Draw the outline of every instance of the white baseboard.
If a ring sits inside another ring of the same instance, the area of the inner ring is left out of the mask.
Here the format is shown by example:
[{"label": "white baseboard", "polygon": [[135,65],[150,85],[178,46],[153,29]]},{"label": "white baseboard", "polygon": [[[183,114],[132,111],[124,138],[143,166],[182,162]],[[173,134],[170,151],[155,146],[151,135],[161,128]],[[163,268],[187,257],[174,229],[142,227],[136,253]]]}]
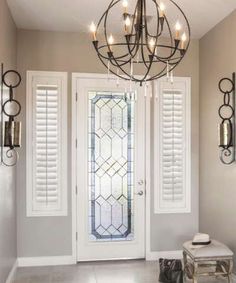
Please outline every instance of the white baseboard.
[{"label": "white baseboard", "polygon": [[174,259],[181,259],[183,258],[183,254],[182,250],[178,250],[176,251],[166,251],[152,252],[148,252],[146,255],[146,260],[148,261],[152,261],[157,260],[161,258]]},{"label": "white baseboard", "polygon": [[[65,265],[69,265],[76,264],[77,261],[75,257],[71,256],[52,256],[50,257],[19,257],[18,260],[18,266],[20,267],[41,266],[46,266]],[[182,250],[177,250],[179,251],[168,251],[154,252],[150,252],[146,254],[146,260],[148,261],[157,260],[160,258],[178,259],[182,259]]]},{"label": "white baseboard", "polygon": [[18,266],[18,260],[16,260],[13,266],[12,267],[12,268],[9,274],[5,283],[12,283],[15,278],[16,271]]},{"label": "white baseboard", "polygon": [[18,266],[21,267],[40,266],[48,266],[63,265],[67,265],[76,264],[76,259],[72,256],[53,256],[49,257],[22,257],[18,258]]}]

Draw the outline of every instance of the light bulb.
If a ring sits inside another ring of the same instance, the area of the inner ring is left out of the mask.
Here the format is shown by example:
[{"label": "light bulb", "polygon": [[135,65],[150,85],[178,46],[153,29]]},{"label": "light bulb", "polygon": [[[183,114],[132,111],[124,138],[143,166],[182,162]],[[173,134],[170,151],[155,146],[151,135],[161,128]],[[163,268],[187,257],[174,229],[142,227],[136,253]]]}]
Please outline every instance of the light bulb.
[{"label": "light bulb", "polygon": [[109,46],[110,45],[112,45],[114,43],[114,39],[112,35],[110,35],[108,39]]},{"label": "light bulb", "polygon": [[179,39],[181,27],[180,22],[179,24],[178,20],[175,26],[176,34],[176,39]]},{"label": "light bulb", "polygon": [[184,43],[187,39],[186,33],[183,33],[182,38],[181,38],[183,42],[184,40]]},{"label": "light bulb", "polygon": [[131,21],[129,16],[127,15],[125,19],[125,28],[124,26],[126,34],[129,34],[129,28],[131,24]]},{"label": "light bulb", "polygon": [[180,31],[181,30],[181,26],[179,22],[176,22],[176,23],[175,27],[176,31]]},{"label": "light bulb", "polygon": [[112,51],[112,45],[114,42],[114,37],[111,35],[113,34],[111,34],[108,39],[108,43],[110,48],[110,51]]},{"label": "light bulb", "polygon": [[96,40],[96,29],[97,29],[95,24],[94,23],[93,21],[90,26],[90,30],[93,34],[93,38],[95,42]]},{"label": "light bulb", "polygon": [[128,3],[128,1],[127,0],[123,0],[122,5],[124,9],[124,13],[127,13]]},{"label": "light bulb", "polygon": [[187,39],[186,33],[183,33],[183,34],[181,38],[181,49],[184,50],[185,48],[185,43]]},{"label": "light bulb", "polygon": [[127,0],[123,0],[122,4],[124,8],[127,8],[128,6],[128,1]]},{"label": "light bulb", "polygon": [[125,20],[125,24],[128,28],[131,24],[131,21],[129,16],[127,16]]},{"label": "light bulb", "polygon": [[96,26],[93,21],[90,26],[90,31],[92,32],[96,32]]},{"label": "light bulb", "polygon": [[165,6],[162,1],[161,3],[160,1],[159,9],[160,7],[160,17],[164,17]]},{"label": "light bulb", "polygon": [[152,37],[149,42],[149,46],[152,52],[154,52],[155,46],[155,41]]}]

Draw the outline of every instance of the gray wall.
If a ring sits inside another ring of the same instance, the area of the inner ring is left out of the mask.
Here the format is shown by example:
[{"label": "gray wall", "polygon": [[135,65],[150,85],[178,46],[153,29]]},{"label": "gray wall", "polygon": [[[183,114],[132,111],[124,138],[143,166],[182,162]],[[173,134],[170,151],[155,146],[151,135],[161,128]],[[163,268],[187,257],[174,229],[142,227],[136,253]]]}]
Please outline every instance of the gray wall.
[{"label": "gray wall", "polygon": [[[0,165],[0,283],[4,283],[16,259],[17,252],[16,245],[16,216],[15,189],[15,170]],[[16,68],[16,28],[9,11],[7,6],[5,0],[0,0],[0,62],[3,62],[5,64],[5,68]]]},{"label": "gray wall", "polygon": [[[103,66],[99,63],[91,44],[88,34],[45,32],[18,30],[18,48],[17,65],[19,70],[23,76],[23,82],[20,92],[25,94],[25,76],[27,70],[35,70],[64,71],[69,72],[68,88],[69,106],[69,118],[68,125],[70,134],[70,122],[71,72],[104,72]],[[170,250],[176,250],[181,248],[182,241],[191,237],[198,229],[198,123],[198,75],[199,71],[198,67],[199,57],[198,41],[193,41],[189,52],[184,61],[177,70],[176,75],[192,77],[192,124],[193,128],[192,139],[192,154],[193,160],[192,189],[193,193],[192,200],[192,213],[185,215],[159,216],[152,214],[151,233],[151,242],[153,251]],[[71,204],[70,183],[68,180],[69,202],[69,213],[68,217],[52,217],[26,218],[26,190],[25,186],[26,182],[25,155],[25,110],[22,117],[23,125],[23,146],[21,152],[22,157],[19,164],[18,185],[18,257],[71,255]],[[24,111],[25,109],[25,96],[22,94],[21,99]]]},{"label": "gray wall", "polygon": [[218,109],[224,99],[218,88],[218,83],[221,78],[226,77],[231,77],[232,72],[236,72],[236,9],[233,13],[219,24],[201,39],[200,44],[200,231],[209,233],[212,237],[224,242],[230,246],[236,254],[236,219],[235,215],[236,211],[236,163],[228,166],[222,164],[219,159],[219,154],[217,129],[217,125],[220,121],[218,114]]},{"label": "gray wall", "polygon": [[[154,214],[154,203],[151,204],[151,251],[165,251],[182,250],[182,243],[192,238],[195,233],[199,231],[199,42],[195,40],[191,42],[190,50],[186,55],[182,63],[179,65],[174,73],[175,76],[191,77],[191,82],[192,86],[191,91],[191,170],[192,173],[191,178],[191,191],[192,195],[191,210],[191,214]],[[152,189],[151,197],[152,201],[154,198],[153,191]],[[153,168],[153,159],[152,164],[151,168]]]},{"label": "gray wall", "polygon": [[[71,112],[70,108],[71,102],[71,72],[101,72],[105,70],[98,63],[98,66],[94,65],[97,59],[91,46],[87,35],[71,33],[43,32],[18,30],[18,40],[17,49],[18,53],[17,60],[17,66],[23,78],[23,82],[20,91],[21,93],[25,93],[26,87],[25,83],[26,71],[29,70],[55,71],[64,71],[69,73],[68,80],[68,131],[69,135],[68,146],[71,142],[70,140]],[[22,157],[19,163],[18,186],[18,219],[18,257],[50,256],[71,255],[72,251],[71,247],[72,243],[71,226],[71,191],[70,176],[68,179],[68,217],[26,217],[26,181],[25,130],[25,94],[20,98],[24,110],[22,115],[23,127],[23,146],[20,153]],[[69,167],[70,165],[70,146],[68,149]]]}]

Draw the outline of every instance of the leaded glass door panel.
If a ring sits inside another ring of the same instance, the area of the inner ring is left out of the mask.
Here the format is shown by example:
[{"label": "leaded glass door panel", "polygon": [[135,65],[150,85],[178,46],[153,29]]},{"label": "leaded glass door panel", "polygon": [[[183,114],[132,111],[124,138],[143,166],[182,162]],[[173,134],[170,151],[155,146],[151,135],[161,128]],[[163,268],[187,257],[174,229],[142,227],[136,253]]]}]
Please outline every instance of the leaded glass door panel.
[{"label": "leaded glass door panel", "polygon": [[78,241],[77,248],[78,260],[90,260],[132,258],[144,258],[144,232],[145,228],[144,217],[145,190],[144,185],[144,142],[145,106],[142,88],[134,85],[129,93],[125,91],[126,83],[121,81],[119,86],[116,85],[116,80],[97,75],[81,77],[79,75],[75,82],[78,94],[77,109],[77,132],[78,148],[77,161],[78,205]]},{"label": "leaded glass door panel", "polygon": [[[88,93],[88,143],[89,141],[88,153],[89,207],[89,223],[90,229],[89,233],[91,241],[98,241],[133,240],[133,196],[134,174],[134,113],[135,103],[133,97],[128,97],[123,93],[111,91],[92,91]],[[134,92],[130,95],[134,96]]]}]

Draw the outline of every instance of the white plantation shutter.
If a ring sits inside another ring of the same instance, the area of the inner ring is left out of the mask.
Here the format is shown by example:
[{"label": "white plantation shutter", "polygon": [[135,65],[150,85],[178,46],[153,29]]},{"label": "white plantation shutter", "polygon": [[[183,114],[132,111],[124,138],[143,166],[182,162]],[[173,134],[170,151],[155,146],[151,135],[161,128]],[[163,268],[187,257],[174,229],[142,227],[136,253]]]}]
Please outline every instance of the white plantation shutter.
[{"label": "white plantation shutter", "polygon": [[191,133],[190,128],[190,80],[186,78],[175,78],[173,85],[165,80],[159,81],[156,86],[155,119],[154,125],[155,129],[155,159],[154,163],[155,189],[155,213],[185,213],[190,212],[191,201],[190,197],[191,193],[190,146],[190,137]]},{"label": "white plantation shutter", "polygon": [[182,201],[184,196],[183,175],[184,177],[184,154],[185,154],[183,146],[184,144],[184,114],[183,95],[181,91],[177,91],[173,90],[165,91],[164,89],[162,96],[162,110],[160,129],[160,139],[161,137],[160,147],[162,154],[162,178],[163,188],[161,192],[163,201],[169,202]]},{"label": "white plantation shutter", "polygon": [[27,172],[28,176],[27,180],[27,208],[28,216],[49,216],[66,215],[67,211],[67,140],[66,130],[67,126],[66,105],[66,75],[63,73],[39,72],[28,72],[28,79],[27,112],[28,116],[27,137],[28,146],[32,145],[31,149],[28,148],[27,157],[27,161],[28,167]]},{"label": "white plantation shutter", "polygon": [[57,165],[60,165],[59,155],[60,151],[59,110],[59,90],[57,86],[41,86],[36,86],[35,101],[35,109],[33,119],[33,127],[35,130],[34,141],[35,145],[34,150],[34,157],[35,161],[34,172],[34,195],[35,207],[43,208],[45,207],[49,207],[56,210],[60,208],[60,167]]}]

